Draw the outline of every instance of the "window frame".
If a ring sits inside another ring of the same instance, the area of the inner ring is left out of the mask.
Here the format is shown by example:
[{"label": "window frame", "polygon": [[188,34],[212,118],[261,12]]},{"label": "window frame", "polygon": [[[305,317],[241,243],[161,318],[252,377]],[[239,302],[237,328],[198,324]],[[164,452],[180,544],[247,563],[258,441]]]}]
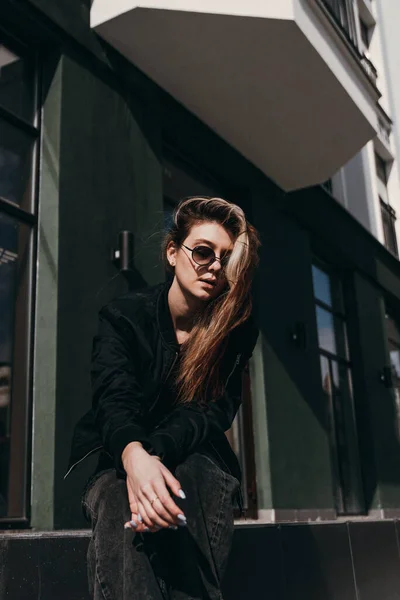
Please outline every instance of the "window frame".
[{"label": "window frame", "polygon": [[[327,392],[322,389],[324,396],[328,398],[327,415],[327,424],[331,457],[333,491],[337,513],[341,516],[365,514],[365,502],[357,425],[353,367],[349,337],[349,325],[346,292],[344,282],[345,277],[339,268],[327,263],[317,256],[313,255],[311,265],[321,271],[328,276],[332,291],[332,279],[336,280],[334,286],[339,287],[340,307],[335,307],[334,295],[331,290],[332,306],[317,298],[312,274],[313,297],[318,344],[317,349],[319,359],[321,378],[322,382],[322,368],[321,363],[324,358],[328,362],[329,378],[331,386],[334,379],[331,364],[336,363],[339,377],[339,367],[346,369],[349,378],[348,385],[348,396],[343,402],[350,401],[350,405],[341,404],[341,412],[345,420],[345,434],[348,455],[350,462],[350,488],[346,490],[346,485],[341,474],[343,472],[338,446],[338,436],[344,432],[337,431],[337,420],[335,412],[335,402],[342,403],[343,395],[339,388],[335,395]],[[341,355],[336,347],[336,354],[321,347],[319,343],[319,331],[317,319],[317,306],[332,314],[334,331],[336,336],[335,320],[342,319],[345,335],[345,356]],[[353,506],[346,505],[346,498],[353,498]]]},{"label": "window frame", "polygon": [[378,178],[385,186],[386,187],[388,183],[388,179],[389,177],[387,161],[386,161],[381,157],[379,153],[375,151],[374,153],[375,159],[375,166],[376,174]]},{"label": "window frame", "polygon": [[39,56],[37,49],[11,37],[0,28],[0,43],[22,58],[27,55],[32,68],[33,92],[32,123],[0,104],[0,118],[15,129],[25,133],[32,138],[32,148],[30,152],[30,176],[26,194],[20,204],[0,196],[0,213],[12,218],[21,226],[19,233],[17,268],[19,273],[16,294],[12,357],[11,386],[11,426],[9,462],[9,473],[13,473],[8,482],[7,516],[0,517],[0,528],[29,527],[30,513],[30,473],[32,426],[31,416],[32,408],[33,341],[37,237],[38,188],[39,175],[41,114],[39,108],[40,81]]},{"label": "window frame", "polygon": [[379,196],[381,211],[382,224],[384,236],[384,244],[387,250],[393,254],[397,258],[399,258],[398,247],[395,223],[396,219],[396,213],[392,207]]},{"label": "window frame", "polygon": [[365,50],[368,50],[371,42],[371,29],[365,21],[360,17],[359,19],[360,25],[360,36],[363,46],[364,44]]},{"label": "window frame", "polygon": [[350,43],[351,43],[357,51],[358,49],[355,16],[352,0],[322,0],[322,2],[342,31]]}]

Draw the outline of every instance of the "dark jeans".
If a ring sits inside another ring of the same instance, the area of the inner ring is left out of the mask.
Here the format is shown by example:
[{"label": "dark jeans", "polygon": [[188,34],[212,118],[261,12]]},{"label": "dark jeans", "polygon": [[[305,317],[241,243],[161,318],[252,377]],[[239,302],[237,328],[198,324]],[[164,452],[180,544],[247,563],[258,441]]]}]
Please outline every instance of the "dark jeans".
[{"label": "dark jeans", "polygon": [[93,532],[88,551],[88,572],[90,592],[94,600],[222,600],[220,586],[231,546],[233,533],[233,498],[239,486],[238,480],[220,469],[211,459],[196,452],[175,469],[175,474],[186,495],[186,500],[173,498],[187,516],[187,527],[180,527],[176,530],[163,529],[155,533],[136,534],[130,529],[125,530],[123,524],[131,519],[125,481],[117,478],[115,470],[106,471],[90,484],[83,497],[83,509],[92,526]]}]

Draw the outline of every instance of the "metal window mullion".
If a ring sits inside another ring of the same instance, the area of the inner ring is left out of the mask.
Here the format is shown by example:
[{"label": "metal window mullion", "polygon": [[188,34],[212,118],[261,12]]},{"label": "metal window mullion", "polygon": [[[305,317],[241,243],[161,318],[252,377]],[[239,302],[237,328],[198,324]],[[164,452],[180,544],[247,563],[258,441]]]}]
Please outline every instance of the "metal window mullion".
[{"label": "metal window mullion", "polygon": [[349,25],[349,29],[350,29],[349,33],[353,43],[357,45],[357,33],[355,21],[355,17],[353,0],[345,0]]},{"label": "metal window mullion", "polygon": [[14,113],[5,108],[0,104],[0,118],[13,126],[26,133],[36,139],[39,135],[39,132],[37,128]]},{"label": "metal window mullion", "polygon": [[28,417],[29,378],[28,373],[29,363],[28,359],[29,343],[30,302],[29,302],[31,282],[33,230],[24,225],[19,229],[18,242],[18,261],[17,290],[15,308],[14,342],[13,346],[11,398],[12,411],[11,416],[10,456],[9,471],[13,476],[9,478],[8,497],[8,514],[12,517],[19,517],[26,518],[27,507],[26,503],[27,455]]},{"label": "metal window mullion", "polygon": [[26,224],[31,226],[35,226],[37,222],[37,217],[33,214],[26,211],[7,199],[0,197],[0,213],[4,213],[18,221]]},{"label": "metal window mullion", "polygon": [[[314,298],[316,304],[322,308],[327,312],[331,313],[334,316],[340,318],[344,321],[346,321],[346,316],[344,312],[334,309],[330,306],[326,304],[322,301],[320,299]],[[331,279],[332,275],[328,274]]]},{"label": "metal window mullion", "polygon": [[331,428],[330,439],[332,451],[332,457],[335,492],[335,496],[337,500],[337,512],[340,514],[344,512],[344,494],[340,463],[337,439],[337,426],[335,409],[334,386],[334,380],[332,370],[332,358],[326,357],[328,360],[328,364],[330,384],[330,392],[329,396]]},{"label": "metal window mullion", "polygon": [[329,351],[323,348],[319,347],[319,351],[321,355],[325,356],[328,360],[333,360],[344,366],[348,367],[350,370],[352,367],[352,362],[345,358],[337,354],[332,353]]},{"label": "metal window mullion", "polygon": [[30,501],[29,485],[30,475],[29,465],[30,459],[29,445],[31,434],[31,401],[32,345],[33,297],[37,226],[37,198],[39,155],[38,141],[41,116],[39,109],[39,97],[38,63],[37,54],[33,65],[35,84],[34,102],[35,114],[34,126],[0,105],[0,118],[31,137],[33,143],[30,158],[30,181],[26,196],[26,205],[20,206],[0,196],[0,211],[12,217],[21,224],[18,237],[17,284],[16,292],[12,365],[12,383],[11,387],[12,401],[9,472],[7,517],[0,519],[0,522],[8,525],[15,523],[25,527],[29,525]]},{"label": "metal window mullion", "polygon": [[391,235],[393,243],[393,249],[396,256],[398,256],[398,249],[396,233],[395,226],[395,218],[391,213],[389,217],[390,223]]},{"label": "metal window mullion", "polygon": [[354,504],[352,512],[358,514],[365,510],[365,501],[363,491],[359,446],[358,434],[353,392],[353,383],[350,384],[350,378],[352,378],[351,370],[347,370],[346,377],[346,385],[345,389],[346,399],[346,403],[344,406],[344,411],[346,431],[346,445],[349,451],[350,475],[351,480],[350,483],[351,487],[349,493],[353,499]]}]

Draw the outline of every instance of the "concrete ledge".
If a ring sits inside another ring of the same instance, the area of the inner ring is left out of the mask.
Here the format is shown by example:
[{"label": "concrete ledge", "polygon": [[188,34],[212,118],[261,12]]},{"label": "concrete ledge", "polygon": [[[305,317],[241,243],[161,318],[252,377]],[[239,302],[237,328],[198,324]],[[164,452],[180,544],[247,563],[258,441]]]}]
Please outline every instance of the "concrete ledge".
[{"label": "concrete ledge", "polygon": [[[271,600],[378,600],[392,600],[399,598],[400,582],[400,558],[398,550],[399,523],[393,520],[342,522],[260,524],[244,522],[235,528],[233,547],[223,587],[225,600],[242,600],[267,598]],[[0,580],[0,599],[15,600],[88,600],[86,573],[86,553],[90,535],[90,530],[64,531],[7,531],[0,535],[0,562],[2,573]]]}]

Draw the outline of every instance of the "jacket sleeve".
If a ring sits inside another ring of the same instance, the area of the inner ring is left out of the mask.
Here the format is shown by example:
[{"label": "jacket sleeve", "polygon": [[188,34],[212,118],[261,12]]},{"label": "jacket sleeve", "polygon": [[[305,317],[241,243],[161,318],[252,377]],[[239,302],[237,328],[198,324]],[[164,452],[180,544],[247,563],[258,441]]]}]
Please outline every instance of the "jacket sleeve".
[{"label": "jacket sleeve", "polygon": [[117,469],[122,469],[121,456],[122,452],[126,445],[133,441],[140,441],[145,449],[152,450],[144,428],[144,402],[143,393],[135,375],[134,364],[132,352],[128,350],[127,336],[124,331],[123,324],[114,311],[105,306],[99,313],[98,331],[93,340],[91,375],[94,417],[96,426],[100,434],[105,451],[112,456]]},{"label": "jacket sleeve", "polygon": [[242,398],[242,376],[243,370],[252,354],[258,335],[254,335],[247,353],[238,355],[233,370],[228,377],[224,392],[221,396],[204,407],[194,401],[188,405],[182,405],[171,412],[149,436],[150,442],[155,452],[167,467],[172,467],[182,462],[189,455],[205,442],[219,436],[230,428],[240,406]]}]

